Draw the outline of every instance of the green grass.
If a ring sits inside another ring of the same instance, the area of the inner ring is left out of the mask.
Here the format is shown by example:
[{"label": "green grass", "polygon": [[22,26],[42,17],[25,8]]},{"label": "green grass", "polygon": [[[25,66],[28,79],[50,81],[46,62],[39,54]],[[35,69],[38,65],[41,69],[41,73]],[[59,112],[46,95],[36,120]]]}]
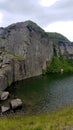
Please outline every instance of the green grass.
[{"label": "green grass", "polygon": [[55,55],[50,65],[48,66],[47,67],[45,71],[46,74],[51,73],[56,73],[61,72],[61,68],[62,70],[63,68],[64,72],[73,72],[73,60],[69,60],[64,58],[59,58],[56,56]]},{"label": "green grass", "polygon": [[65,108],[61,110],[59,110],[56,112],[51,113],[43,115],[35,116],[27,117],[15,116],[4,118],[4,117],[0,119],[0,130],[71,130],[71,129],[73,130],[73,107],[69,107],[71,108]]}]

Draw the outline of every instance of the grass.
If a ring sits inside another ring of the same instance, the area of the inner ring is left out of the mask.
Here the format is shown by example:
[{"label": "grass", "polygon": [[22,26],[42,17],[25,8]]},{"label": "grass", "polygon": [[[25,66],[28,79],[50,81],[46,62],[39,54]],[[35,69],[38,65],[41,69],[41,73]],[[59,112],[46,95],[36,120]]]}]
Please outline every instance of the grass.
[{"label": "grass", "polygon": [[71,108],[65,108],[61,110],[59,110],[56,112],[51,113],[43,115],[35,116],[27,117],[15,116],[4,118],[4,117],[0,119],[0,130],[73,130],[73,107],[69,107]]}]

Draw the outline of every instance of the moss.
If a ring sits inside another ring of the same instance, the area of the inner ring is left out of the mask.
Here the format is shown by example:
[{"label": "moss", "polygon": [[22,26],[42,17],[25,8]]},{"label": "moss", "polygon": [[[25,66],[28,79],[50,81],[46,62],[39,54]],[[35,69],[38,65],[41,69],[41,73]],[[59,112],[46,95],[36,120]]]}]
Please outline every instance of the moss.
[{"label": "moss", "polygon": [[24,59],[24,57],[23,56],[19,56],[9,53],[11,52],[5,51],[4,50],[4,55],[8,57],[9,58],[15,59],[19,61],[23,61]]},{"label": "moss", "polygon": [[12,55],[15,57],[13,58],[19,61],[23,61],[24,59],[24,57],[22,56]]}]

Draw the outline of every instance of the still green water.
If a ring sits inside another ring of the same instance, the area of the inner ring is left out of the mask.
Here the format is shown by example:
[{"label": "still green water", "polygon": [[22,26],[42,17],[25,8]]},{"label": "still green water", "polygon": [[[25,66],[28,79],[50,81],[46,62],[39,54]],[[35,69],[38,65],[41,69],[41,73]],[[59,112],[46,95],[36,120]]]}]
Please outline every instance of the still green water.
[{"label": "still green water", "polygon": [[23,110],[26,113],[31,113],[35,114],[40,113],[45,113],[51,111],[53,111],[59,109],[63,107],[67,107],[68,106],[73,105],[73,74],[50,74],[47,76],[41,76],[33,78],[27,79],[23,81],[18,82],[14,85],[11,86],[9,91],[10,91],[11,94],[18,97],[22,99],[24,105]]}]

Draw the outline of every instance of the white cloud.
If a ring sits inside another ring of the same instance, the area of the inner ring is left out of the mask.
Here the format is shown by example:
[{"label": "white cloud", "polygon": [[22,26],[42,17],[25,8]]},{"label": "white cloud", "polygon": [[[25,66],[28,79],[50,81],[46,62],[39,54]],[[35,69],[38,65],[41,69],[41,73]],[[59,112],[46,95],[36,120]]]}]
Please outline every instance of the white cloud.
[{"label": "white cloud", "polygon": [[40,0],[40,5],[48,7],[54,4],[56,4],[54,3],[60,0]]},{"label": "white cloud", "polygon": [[62,34],[68,38],[69,40],[73,41],[73,21],[68,21],[66,22],[56,22],[51,24],[44,28],[46,30],[44,31],[53,32],[57,32]]},{"label": "white cloud", "polygon": [[[40,26],[43,28],[46,26],[48,26],[50,24],[55,23],[56,22],[58,23],[60,21],[66,22],[67,21],[73,21],[73,13],[72,15],[73,9],[73,0],[35,0],[37,1],[33,0],[0,0],[0,27],[3,26],[7,26],[13,23],[22,21],[31,20],[35,22]],[[67,28],[65,33],[63,30],[64,35],[68,36],[67,37],[71,38],[72,41],[72,33],[73,35],[72,29],[73,31],[72,27],[71,27],[68,28],[69,24],[67,24]],[[43,4],[47,6],[43,6],[39,3],[41,1],[45,3]],[[55,28],[59,28],[60,29],[56,31],[58,32],[58,31],[62,32],[62,28],[57,27]],[[60,23],[60,25],[61,26],[63,26],[62,23]],[[55,3],[50,3],[53,1]],[[53,4],[50,6],[48,5]],[[58,24],[56,25],[57,26],[58,26]],[[69,28],[70,28],[70,32],[69,29]]]},{"label": "white cloud", "polygon": [[0,11],[0,26],[2,24],[3,16],[3,15]]}]

